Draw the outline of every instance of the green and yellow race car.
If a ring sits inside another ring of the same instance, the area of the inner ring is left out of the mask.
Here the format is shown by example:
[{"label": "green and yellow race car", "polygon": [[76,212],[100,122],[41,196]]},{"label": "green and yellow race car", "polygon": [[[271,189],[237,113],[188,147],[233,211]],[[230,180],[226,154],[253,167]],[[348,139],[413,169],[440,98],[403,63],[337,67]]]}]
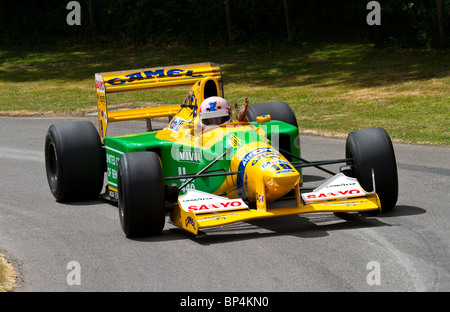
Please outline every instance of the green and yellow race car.
[{"label": "green and yellow race car", "polygon": [[[388,134],[381,128],[362,129],[351,132],[347,137],[345,158],[319,161],[307,161],[301,157],[299,132],[296,116],[286,102],[273,102],[248,105],[248,100],[240,108],[232,107],[224,98],[221,69],[217,64],[204,63],[102,73],[95,75],[98,118],[98,129],[89,121],[62,122],[50,126],[45,141],[45,162],[48,181],[53,196],[61,202],[95,198],[101,195],[118,204],[120,224],[127,237],[155,235],[162,233],[168,213],[173,224],[196,235],[201,229],[254,219],[317,212],[389,211],[395,207],[398,193],[397,167],[393,147]],[[108,111],[106,97],[107,93],[187,85],[192,86],[183,102],[177,105]],[[140,119],[147,121],[147,131],[130,135],[107,136],[108,123]],[[305,187],[301,168],[313,166],[332,174],[331,179],[316,187]],[[163,129],[153,130],[152,119],[169,117],[169,121]],[[340,172],[336,174],[322,167],[323,165],[342,163]],[[280,206],[276,203],[288,197],[292,204]]]}]

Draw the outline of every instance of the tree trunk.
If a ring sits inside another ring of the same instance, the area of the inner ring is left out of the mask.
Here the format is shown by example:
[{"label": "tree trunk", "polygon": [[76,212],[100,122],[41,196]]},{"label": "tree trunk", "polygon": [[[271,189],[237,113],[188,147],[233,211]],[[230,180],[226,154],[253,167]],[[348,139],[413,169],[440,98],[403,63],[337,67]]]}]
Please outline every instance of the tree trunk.
[{"label": "tree trunk", "polygon": [[89,0],[88,3],[89,11],[89,15],[91,28],[92,42],[95,46],[96,43],[97,37],[97,29],[95,16],[94,9],[93,0]]},{"label": "tree trunk", "polygon": [[286,24],[287,34],[288,40],[290,43],[291,39],[291,33],[290,29],[291,29],[290,15],[288,3],[288,0],[284,0],[284,9]]},{"label": "tree trunk", "polygon": [[224,0],[226,10],[227,24],[228,39],[231,44],[232,41],[232,21],[231,4],[231,0]]},{"label": "tree trunk", "polygon": [[446,43],[446,39],[444,23],[443,14],[443,1],[441,0],[436,0],[437,10],[438,20],[439,30],[441,42],[444,46]]}]

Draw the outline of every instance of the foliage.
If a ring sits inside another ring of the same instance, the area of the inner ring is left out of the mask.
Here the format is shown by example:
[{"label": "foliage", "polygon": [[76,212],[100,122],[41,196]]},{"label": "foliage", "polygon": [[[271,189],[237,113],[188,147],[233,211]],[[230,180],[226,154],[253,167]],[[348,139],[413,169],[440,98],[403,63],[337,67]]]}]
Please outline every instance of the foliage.
[{"label": "foliage", "polygon": [[[70,43],[89,42],[95,39],[96,44],[170,44],[174,43],[191,44],[215,44],[227,42],[227,16],[223,0],[78,0],[81,6],[81,26],[70,26],[65,22],[69,11],[66,7],[68,0],[1,0],[0,5],[0,42],[4,44],[52,44],[59,41]],[[383,45],[407,47],[441,47],[443,43],[439,35],[436,1],[424,0],[380,0],[382,26],[368,26],[366,22],[368,0],[257,0],[229,0],[231,7],[232,39],[233,43],[257,43],[268,44],[287,41],[287,29],[284,3],[288,3],[291,38],[291,42],[298,43],[317,39],[324,40],[335,40],[339,38],[373,38],[374,29],[378,27],[381,34],[378,43]],[[443,0],[443,19],[447,42],[450,41],[450,0]],[[94,20],[90,19],[89,2],[93,2]]]}]

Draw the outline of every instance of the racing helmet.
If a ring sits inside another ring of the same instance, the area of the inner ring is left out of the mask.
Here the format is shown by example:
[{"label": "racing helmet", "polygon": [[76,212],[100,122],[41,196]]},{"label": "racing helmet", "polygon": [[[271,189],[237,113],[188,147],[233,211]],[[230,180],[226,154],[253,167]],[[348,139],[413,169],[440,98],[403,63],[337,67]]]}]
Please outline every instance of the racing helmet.
[{"label": "racing helmet", "polygon": [[232,122],[232,113],[231,108],[229,104],[226,100],[221,97],[214,96],[206,99],[202,102],[199,109],[199,113],[200,123],[204,126],[208,126],[219,125],[225,123]]}]

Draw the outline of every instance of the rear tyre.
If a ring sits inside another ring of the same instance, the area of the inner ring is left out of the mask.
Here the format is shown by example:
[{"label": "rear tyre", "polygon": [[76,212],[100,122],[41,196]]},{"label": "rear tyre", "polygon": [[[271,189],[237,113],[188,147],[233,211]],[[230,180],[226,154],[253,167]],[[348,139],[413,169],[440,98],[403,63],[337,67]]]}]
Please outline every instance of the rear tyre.
[{"label": "rear tyre", "polygon": [[165,192],[162,169],[160,159],[156,153],[152,152],[135,152],[124,154],[119,161],[118,174],[118,191],[119,197],[118,201],[120,222],[123,230],[127,237],[133,237],[157,235],[161,233],[164,227],[165,219]]},{"label": "rear tyre", "polygon": [[[298,125],[296,117],[290,106],[284,102],[268,102],[266,103],[262,103],[250,105],[247,110],[246,117],[246,121],[254,122],[258,116],[267,115],[271,115],[271,120],[275,120],[284,122],[296,127],[298,130]],[[290,136],[286,135],[280,134],[278,144],[272,143],[280,146],[275,146],[273,147],[280,148],[283,155],[288,161],[292,161],[292,157],[283,151],[291,152],[291,140]]]},{"label": "rear tyre", "polygon": [[103,188],[105,159],[100,138],[95,127],[91,122],[83,121],[56,123],[50,127],[47,133],[45,141],[45,162],[47,178],[50,189],[53,195],[57,201],[61,201],[91,199],[97,197]]},{"label": "rear tyre", "polygon": [[373,191],[372,174],[372,169],[374,169],[376,191],[380,199],[382,211],[384,212],[392,210],[396,204],[398,196],[398,178],[396,160],[392,143],[390,137],[384,129],[380,128],[370,128],[368,129],[363,129],[351,132],[347,137],[346,146],[346,158],[353,158],[351,176],[356,177],[365,191]]},{"label": "rear tyre", "polygon": [[271,117],[271,120],[276,120],[285,122],[294,126],[298,129],[298,125],[296,117],[290,106],[284,102],[268,102],[266,103],[262,103],[250,105],[248,107],[246,115],[246,120],[249,121],[254,122],[258,116],[267,115],[268,113]]}]

